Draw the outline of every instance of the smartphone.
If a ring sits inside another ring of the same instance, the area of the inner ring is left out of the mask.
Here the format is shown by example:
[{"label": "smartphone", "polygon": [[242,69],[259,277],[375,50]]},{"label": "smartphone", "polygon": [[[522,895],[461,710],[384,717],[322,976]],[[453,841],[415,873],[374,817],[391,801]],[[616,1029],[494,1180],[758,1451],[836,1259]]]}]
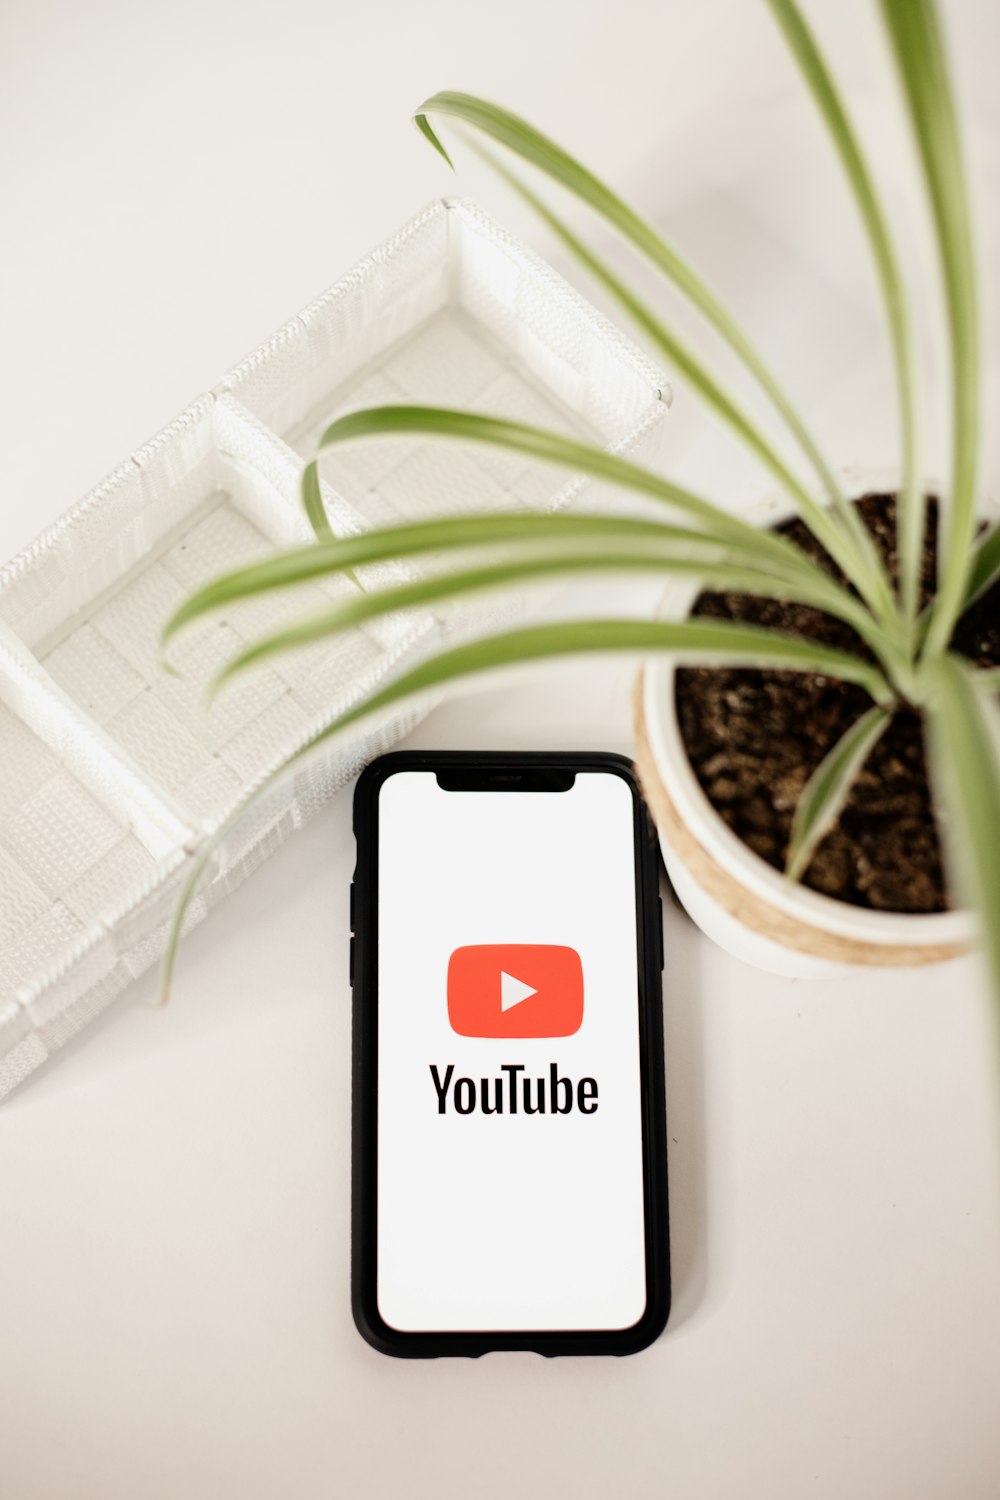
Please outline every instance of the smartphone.
[{"label": "smartphone", "polygon": [[352,1298],[356,1326],[373,1347],[398,1357],[479,1356],[493,1350],[531,1350],[543,1355],[632,1353],[651,1343],[665,1327],[669,1306],[668,1214],[661,999],[662,925],[655,840],[629,761],[611,754],[400,753],[374,761],[358,781],[354,806],[357,864],[352,892],[354,1039]]}]

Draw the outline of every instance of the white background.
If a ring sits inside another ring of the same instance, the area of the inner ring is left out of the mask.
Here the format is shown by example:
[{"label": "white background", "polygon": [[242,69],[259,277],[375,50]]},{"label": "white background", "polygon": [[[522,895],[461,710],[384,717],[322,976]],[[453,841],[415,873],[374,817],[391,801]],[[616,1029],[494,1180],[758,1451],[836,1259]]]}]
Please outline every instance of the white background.
[{"label": "white background", "polygon": [[[404,1331],[500,1329],[623,1329],[639,1321],[646,1301],[637,992],[634,807],[630,788],[619,775],[580,774],[564,793],[445,793],[432,773],[400,772],[383,784],[379,796],[378,1071],[378,1306],[385,1321]],[[571,947],[583,963],[583,1025],[571,1036],[516,1041],[457,1036],[448,1021],[448,961],[455,948],[484,943],[550,943]],[[544,1077],[548,1113],[491,1115],[455,1112],[455,1079],[503,1078],[502,1063],[523,1064],[522,1080]],[[595,1078],[599,1092],[594,1112],[553,1113],[548,1069],[553,1061],[564,1078]],[[443,1081],[450,1062],[455,1071],[443,1118],[428,1065],[434,1062]]]},{"label": "white background", "polygon": [[[433,1496],[537,1494],[715,1499],[785,1496],[990,1500],[1000,1491],[1000,1221],[996,1041],[975,967],[802,984],[769,980],[724,957],[668,909],[666,1015],[675,1301],[669,1332],[645,1354],[616,1362],[491,1355],[476,1363],[397,1364],[371,1351],[353,1330],[348,1303],[350,1056],[347,893],[353,857],[346,795],[284,849],[186,944],[172,1007],[150,1011],[151,976],[97,1033],[2,1108],[0,1124],[0,1488],[16,1500]],[[434,87],[467,87],[502,98],[563,137],[696,257],[788,377],[836,463],[880,461],[891,454],[893,415],[867,261],[829,155],[762,6],[743,0],[570,0],[349,5],[317,0],[175,0],[169,5],[8,0],[0,12],[0,142],[3,214],[1,555],[18,548],[245,351],[451,180],[405,121],[412,106]],[[425,746],[629,748],[631,669],[621,664],[539,670],[439,711],[414,739]],[[995,372],[1000,245],[999,22],[992,0],[951,0],[946,15],[963,96],[989,296],[987,338]],[[922,231],[869,5],[812,4],[871,139],[909,247]],[[764,483],[679,387],[662,455],[669,470],[740,503]],[[544,250],[546,243],[490,180],[463,171],[461,185]],[[943,371],[930,340],[923,364],[932,463],[938,463]],[[922,305],[934,285],[920,262],[915,276]]]}]

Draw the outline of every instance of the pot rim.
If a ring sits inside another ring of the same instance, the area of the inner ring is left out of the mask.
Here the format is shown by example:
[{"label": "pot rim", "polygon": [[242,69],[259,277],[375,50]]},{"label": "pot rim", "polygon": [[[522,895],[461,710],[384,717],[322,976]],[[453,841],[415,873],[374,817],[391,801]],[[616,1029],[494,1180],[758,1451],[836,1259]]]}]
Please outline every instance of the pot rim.
[{"label": "pot rim", "polygon": [[[683,742],[675,706],[675,663],[671,657],[654,657],[646,661],[643,682],[643,705],[650,747],[678,811],[711,858],[728,870],[755,895],[792,917],[835,935],[887,944],[958,945],[970,943],[975,933],[975,916],[966,909],[929,914],[888,912],[858,907],[793,882],[751,850],[721,818],[698,781]],[[898,468],[850,468],[838,472],[850,495],[899,488]],[[784,494],[770,492],[745,510],[745,518],[758,525],[774,525],[796,513]],[[686,580],[669,585],[661,599],[660,612],[674,618],[685,616],[700,586]],[[927,479],[924,487],[932,492],[939,486]]]}]

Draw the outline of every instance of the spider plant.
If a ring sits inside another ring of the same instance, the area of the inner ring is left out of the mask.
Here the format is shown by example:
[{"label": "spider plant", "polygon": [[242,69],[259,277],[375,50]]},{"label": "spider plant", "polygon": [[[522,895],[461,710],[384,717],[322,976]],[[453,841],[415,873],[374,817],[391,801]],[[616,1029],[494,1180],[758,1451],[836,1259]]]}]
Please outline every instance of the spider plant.
[{"label": "spider plant", "polygon": [[[748,337],[692,267],[621,198],[552,140],[503,108],[463,93],[439,92],[418,109],[414,122],[448,163],[443,127],[490,162],[687,384],[772,475],[839,571],[827,572],[784,535],[755,528],[703,496],[615,455],[551,431],[460,410],[405,405],[358,411],[328,425],[320,449],[390,433],[485,444],[595,478],[656,503],[658,515],[493,514],[414,522],[341,539],[333,535],[322,503],[316,459],[304,471],[301,494],[317,540],[224,575],[189,597],[166,626],[165,641],[203,615],[259,593],[393,559],[436,558],[433,574],[352,597],[257,642],[228,664],[214,687],[273,655],[386,615],[539,578],[604,572],[688,575],[702,586],[805,603],[853,626],[867,651],[855,655],[780,631],[694,618],[678,621],[601,618],[532,625],[453,646],[423,661],[343,714],[293,758],[404,699],[499,666],[586,652],[669,653],[684,663],[726,663],[820,674],[862,686],[872,704],[828,754],[805,785],[792,827],[787,876],[797,880],[844,805],[853,780],[900,705],[917,708],[926,726],[930,772],[952,871],[961,895],[980,911],[983,942],[1000,995],[1000,745],[996,672],[979,671],[948,647],[960,614],[1000,576],[1000,526],[977,535],[977,468],[980,392],[975,264],[956,116],[934,0],[878,0],[929,202],[950,336],[952,459],[939,541],[937,589],[922,607],[919,586],[927,504],[919,483],[917,400],[910,316],[896,247],[863,149],[837,85],[795,0],[767,1],[824,121],[861,215],[880,287],[898,391],[902,455],[898,518],[898,587],[800,414]],[[518,172],[520,161],[586,204],[632,246],[697,311],[755,381],[792,439],[800,461],[793,468],[677,330],[578,235]],[[170,939],[168,980],[184,909],[209,858],[205,849],[188,880]]]}]

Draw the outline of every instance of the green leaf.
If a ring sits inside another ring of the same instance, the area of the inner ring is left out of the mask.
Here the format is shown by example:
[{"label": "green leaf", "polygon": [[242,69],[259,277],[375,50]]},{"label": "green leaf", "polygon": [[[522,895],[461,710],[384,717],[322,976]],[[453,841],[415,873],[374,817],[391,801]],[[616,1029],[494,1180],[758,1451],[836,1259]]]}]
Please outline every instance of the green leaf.
[{"label": "green leaf", "polygon": [[[893,643],[858,606],[855,599],[786,538],[751,526],[710,502],[637,465],[597,447],[540,428],[474,413],[443,408],[395,406],[355,411],[331,423],[320,438],[321,448],[371,435],[415,433],[430,437],[446,437],[500,447],[546,462],[573,469],[655,499],[698,519],[715,538],[738,540],[748,554],[775,559],[768,569],[812,578],[819,598],[830,600],[829,588],[833,582],[838,603],[822,605],[850,620],[881,658],[893,655]],[[824,514],[823,526],[830,525]]]},{"label": "green leaf", "polygon": [[949,866],[962,897],[978,910],[982,940],[994,983],[994,994],[1000,998],[1000,714],[992,697],[977,686],[980,678],[961,657],[947,653],[931,666],[931,690],[925,710],[931,779],[942,810],[941,824]]},{"label": "green leaf", "polygon": [[570,469],[646,496],[696,519],[712,537],[738,540],[759,551],[762,545],[771,555],[793,563],[801,571],[803,565],[815,568],[788,540],[757,529],[712,502],[628,460],[592,444],[547,429],[484,414],[457,409],[412,405],[396,405],[355,410],[329,424],[318,440],[321,451],[336,444],[376,436],[415,434],[425,437],[448,438],[501,448],[555,466]]},{"label": "green leaf", "polygon": [[450,155],[431,125],[426,115],[415,113],[412,118],[417,129],[429,142],[436,152],[440,155],[451,170],[456,171]]},{"label": "green leaf", "polygon": [[817,503],[790,470],[758,428],[730,398],[688,348],[617,275],[586,246],[516,175],[508,171],[492,154],[475,147],[531,206],[587,270],[608,290],[651,341],[672,363],[696,392],[738,436],[776,478],[816,536],[878,614],[893,622],[894,604],[885,568],[859,513],[848,502],[831,474],[833,508],[830,512]]},{"label": "green leaf", "polygon": [[[745,413],[735,404],[686,345],[520,179],[480,145],[469,142],[533,208],[592,275],[598,279],[713,410],[750,448],[784,487],[821,541],[872,606],[887,622],[893,619],[895,606],[884,568],[868,533],[801,422],[745,336],[689,266],[607,188],[546,137],[512,114],[464,94],[437,94],[422,109],[449,114],[475,126],[547,172],[615,225],[693,302],[743,360],[772,399],[818,469],[835,508],[830,514],[817,504]],[[416,117],[424,134],[440,149],[440,143],[425,113]]]},{"label": "green leaf", "polygon": [[1000,578],[1000,525],[994,525],[986,534],[974,551],[965,596],[963,602],[963,609],[982,595]]},{"label": "green leaf", "polygon": [[878,702],[891,703],[893,695],[881,673],[864,659],[811,640],[757,627],[722,621],[695,618],[677,622],[618,619],[577,620],[530,626],[462,644],[436,654],[372,696],[339,721],[343,725],[414,694],[480,671],[541,659],[588,653],[671,653],[683,662],[744,664],[760,668],[787,669],[827,675],[862,686]]},{"label": "green leaf", "polygon": [[743,330],[694,270],[658,233],[602,181],[548,137],[511,112],[469,94],[456,91],[440,91],[424,102],[413,116],[420,131],[451,166],[451,160],[431,122],[430,116],[442,116],[469,125],[542,171],[610,223],[649,260],[691,302],[750,371],[776,407],[817,470],[833,498],[839,491],[838,483],[799,416]]},{"label": "green leaf", "polygon": [[875,706],[860,717],[832,748],[811,775],[797,803],[786,860],[786,875],[797,882],[805,872],[818,845],[835,824],[847,800],[851,787],[892,717],[888,709]]},{"label": "green leaf", "polygon": [[904,285],[891,235],[866,161],[837,88],[817,44],[795,0],[767,0],[821,112],[855,198],[871,248],[882,293],[893,350],[899,398],[903,449],[903,483],[899,502],[898,525],[901,594],[906,618],[912,621],[917,611],[925,518],[924,496],[918,484],[916,411],[911,340]]},{"label": "green leaf", "polygon": [[211,697],[238,673],[279,653],[309,644],[382,616],[452,600],[457,597],[560,576],[612,572],[659,572],[695,576],[703,586],[784,599],[804,597],[787,581],[721,562],[713,564],[698,559],[671,557],[648,545],[643,552],[630,553],[606,546],[601,550],[548,553],[444,574],[344,600],[255,641],[228,662],[212,683]]},{"label": "green leaf", "polygon": [[952,435],[951,498],[941,551],[938,588],[924,650],[925,656],[934,656],[946,649],[963,602],[976,523],[976,485],[980,418],[978,318],[973,240],[955,112],[935,7],[931,0],[879,0],[909,112],[931,206],[948,315],[952,370]]},{"label": "green leaf", "polygon": [[[649,622],[639,620],[599,619],[532,626],[462,644],[438,654],[412,668],[386,686],[370,694],[311,737],[253,791],[255,799],[308,754],[352,726],[403,701],[466,677],[511,665],[580,654],[627,652],[631,654],[669,653],[686,662],[742,662],[749,665],[815,672],[859,683],[878,701],[891,701],[891,690],[876,669],[861,659],[812,642],[766,630],[713,621]],[[217,842],[240,820],[245,804],[228,817],[199,854],[181,891],[168,937],[163,974],[163,995],[168,994],[184,917]]]},{"label": "green leaf", "polygon": [[322,499],[317,465],[314,463],[307,466],[302,476],[301,487],[304,508],[318,540],[322,542],[331,540],[333,536]]},{"label": "green leaf", "polygon": [[285,588],[380,561],[503,546],[519,550],[549,543],[565,544],[590,541],[674,549],[677,556],[704,558],[706,563],[725,562],[785,578],[811,590],[810,597],[833,612],[841,607],[861,625],[864,608],[787,541],[736,522],[737,531],[717,537],[652,520],[612,515],[526,513],[519,511],[409,523],[282,551],[218,577],[191,594],[168,620],[162,638],[167,643],[185,626],[212,611],[271,590]]},{"label": "green leaf", "polygon": [[236,823],[235,816],[221,825],[215,834],[207,838],[202,848],[195,856],[192,866],[181,887],[168,931],[160,981],[160,1003],[165,1004],[169,1000],[179,944],[188,910],[218,843],[226,832]]}]

